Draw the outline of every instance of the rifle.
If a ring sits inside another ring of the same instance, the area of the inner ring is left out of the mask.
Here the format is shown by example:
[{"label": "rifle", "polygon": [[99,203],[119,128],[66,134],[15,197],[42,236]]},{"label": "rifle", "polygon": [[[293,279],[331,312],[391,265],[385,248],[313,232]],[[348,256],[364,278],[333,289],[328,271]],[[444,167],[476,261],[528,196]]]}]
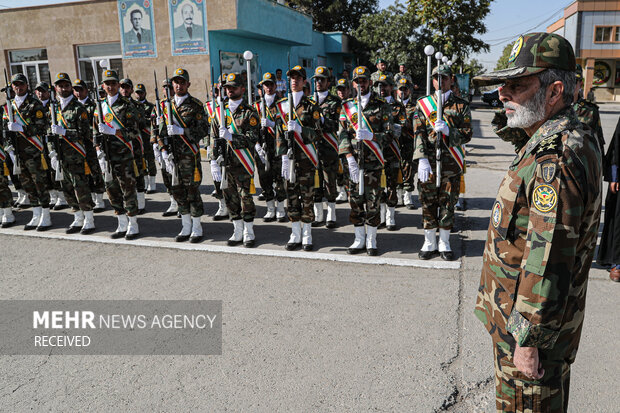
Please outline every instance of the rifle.
[{"label": "rifle", "polygon": [[[358,192],[359,196],[364,196],[364,143],[362,140],[358,141],[359,161],[359,190]],[[358,129],[359,131],[363,124],[362,120],[361,95],[361,88],[359,84],[357,84],[357,116]]]},{"label": "rifle", "polygon": [[161,110],[161,101],[159,95],[158,83],[157,80],[156,72],[154,69],[155,92],[156,102],[156,108],[157,120],[161,119],[162,115]]},{"label": "rifle", "polygon": [[[296,182],[295,169],[295,161],[296,145],[294,137],[294,133],[287,128],[286,138],[289,148],[287,154],[289,158],[289,181],[292,185]],[[293,99],[291,81],[290,76],[288,76],[287,83],[287,89],[288,107],[289,111],[288,116],[288,122],[292,121],[292,114],[295,109],[293,103]],[[287,73],[290,73],[291,66],[290,65],[290,53],[288,53],[288,69]]]},{"label": "rifle", "polygon": [[[437,133],[435,146],[436,152],[436,186],[439,190],[441,182],[441,154],[442,150],[441,146],[443,138],[443,133]],[[443,118],[442,88],[441,81],[442,76],[438,72],[438,80],[437,103],[437,120],[442,120]]]},{"label": "rifle", "polygon": [[[14,122],[13,110],[12,109],[11,99],[10,86],[6,69],[4,69],[4,74],[6,86],[5,88],[6,96],[6,110],[7,114],[8,122]],[[16,137],[14,133],[7,133],[3,127],[3,136],[9,135],[10,143],[16,152],[17,146]],[[13,166],[13,174],[18,176],[21,172],[19,162],[19,158],[16,154],[15,159]]]},{"label": "rifle", "polygon": [[[60,141],[58,135],[51,133],[47,138],[49,142],[57,153],[58,158],[58,166],[55,173],[55,181],[59,181],[59,182],[63,180],[63,173],[62,169],[63,155]],[[58,125],[57,116],[57,102],[55,94],[55,90],[52,88],[50,92],[50,109],[51,125]]]},{"label": "rifle", "polygon": [[[110,162],[110,156],[109,139],[102,134],[98,133],[93,137],[95,146],[101,146],[101,143],[103,143],[103,151],[105,155],[106,161],[106,168],[104,172],[104,182],[111,182],[113,178],[112,173]],[[98,121],[100,123],[105,123],[101,101],[101,100],[98,96],[98,92],[93,90],[93,98],[97,105]]]},{"label": "rifle", "polygon": [[[265,152],[266,159],[265,160],[265,166],[264,164],[265,171],[270,171],[269,151],[268,153],[267,141],[266,137],[268,133],[266,127],[261,127],[259,134],[259,139],[262,147]],[[264,91],[259,87],[258,92],[260,99],[260,108],[261,112],[260,114],[262,119],[265,119],[267,115],[266,114],[267,108],[266,101],[264,95]]]},{"label": "rifle", "polygon": [[[174,159],[175,165],[172,176],[172,186],[178,185],[179,168],[178,164],[179,160],[176,150],[175,140],[172,136],[168,136],[168,140],[172,153]],[[172,118],[172,110],[170,96],[169,87],[166,87],[165,91],[166,97],[164,101],[165,109],[168,117],[164,116],[164,120],[167,126],[169,125]],[[165,68],[166,81],[169,86],[170,84],[170,80],[168,76],[167,65]]]},{"label": "rifle", "polygon": [[[220,148],[219,156],[215,160],[220,166],[222,174],[222,178],[220,184],[220,189],[223,190],[228,188],[226,169],[228,163],[227,156],[228,149],[227,144],[223,139],[219,138],[219,129],[214,139],[214,152],[216,148]],[[221,76],[220,86],[218,96],[218,109],[220,116],[220,128],[226,128],[226,117],[223,98],[224,88],[223,86],[224,82],[223,76]],[[216,143],[220,140],[219,144]]]}]

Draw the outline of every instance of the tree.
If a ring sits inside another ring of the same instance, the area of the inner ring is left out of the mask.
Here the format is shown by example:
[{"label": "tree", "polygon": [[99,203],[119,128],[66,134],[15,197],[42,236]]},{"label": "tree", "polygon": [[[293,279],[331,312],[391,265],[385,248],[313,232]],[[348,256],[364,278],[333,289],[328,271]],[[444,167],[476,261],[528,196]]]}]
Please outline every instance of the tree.
[{"label": "tree", "polygon": [[288,5],[292,8],[301,11],[312,16],[314,30],[321,31],[340,31],[349,34],[357,27],[362,16],[378,12],[378,0],[289,0]]},{"label": "tree", "polygon": [[508,43],[503,50],[502,55],[498,60],[497,62],[494,70],[499,70],[507,68],[509,63],[508,60],[511,53],[513,47],[513,43]]},{"label": "tree", "polygon": [[471,59],[471,60],[464,64],[463,67],[463,73],[467,73],[470,74],[471,79],[475,76],[485,73],[487,71],[484,68],[483,64],[476,59]]}]

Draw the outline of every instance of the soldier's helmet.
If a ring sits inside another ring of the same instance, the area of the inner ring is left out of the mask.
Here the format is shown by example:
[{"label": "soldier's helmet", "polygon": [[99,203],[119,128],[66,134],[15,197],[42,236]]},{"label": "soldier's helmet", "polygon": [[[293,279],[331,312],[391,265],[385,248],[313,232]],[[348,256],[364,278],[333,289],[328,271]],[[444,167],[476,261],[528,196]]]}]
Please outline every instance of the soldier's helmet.
[{"label": "soldier's helmet", "polygon": [[337,80],[336,88],[341,88],[348,89],[350,86],[348,80],[345,78],[341,78]]},{"label": "soldier's helmet", "polygon": [[119,80],[118,74],[116,71],[112,70],[105,70],[103,73],[102,82],[109,81],[114,81],[118,82]]},{"label": "soldier's helmet", "polygon": [[227,75],[225,84],[223,85],[226,87],[237,87],[244,86],[242,75],[238,73],[231,73]]},{"label": "soldier's helmet", "polygon": [[358,66],[353,70],[353,74],[352,79],[354,81],[359,78],[363,78],[370,79],[370,73],[367,67],[365,66]]},{"label": "soldier's helmet", "polygon": [[189,82],[190,79],[188,71],[182,68],[177,68],[179,69],[176,69],[171,79],[171,81],[172,81],[177,78],[181,78]]},{"label": "soldier's helmet", "polygon": [[[47,82],[43,81],[42,81],[38,83],[37,83],[34,89],[35,90],[49,91],[50,90],[50,86]],[[15,82],[14,80],[13,82]]]},{"label": "soldier's helmet", "polygon": [[407,78],[401,78],[398,82],[398,89],[407,89],[409,88],[411,84],[408,80]]},{"label": "soldier's helmet", "polygon": [[135,92],[145,92],[146,94],[146,88],[144,84],[140,83],[138,84],[137,84],[135,88]]},{"label": "soldier's helmet", "polygon": [[120,85],[127,85],[132,88],[133,88],[133,81],[131,79],[127,78],[124,78],[119,81]]},{"label": "soldier's helmet", "polygon": [[386,85],[386,86],[390,84],[388,78],[385,74],[381,74],[378,79],[373,83],[377,84],[381,84]]},{"label": "soldier's helmet", "polygon": [[438,74],[444,76],[452,76],[452,74],[450,66],[441,64],[443,65],[436,66],[432,71],[432,76],[434,76]]},{"label": "soldier's helmet", "polygon": [[83,88],[87,90],[88,88],[86,84],[83,80],[79,79],[75,79],[73,83],[73,87],[76,88]]},{"label": "soldier's helmet", "polygon": [[64,81],[71,83],[71,82],[70,78],[68,74],[63,72],[61,72],[57,74],[54,81],[54,85]]},{"label": "soldier's helmet", "polygon": [[299,65],[297,65],[287,71],[286,75],[288,78],[291,74],[295,73],[297,73],[304,79],[306,79],[307,78],[305,69],[301,66]]},{"label": "soldier's helmet", "polygon": [[556,34],[535,32],[523,35],[515,42],[508,60],[509,64],[507,68],[489,73],[483,74],[475,77],[474,82],[479,85],[490,85],[502,83],[508,79],[524,77],[539,73],[548,69],[557,69],[571,72],[575,72],[576,66],[574,51],[570,43],[563,37]]},{"label": "soldier's helmet", "polygon": [[323,66],[318,66],[315,70],[313,78],[321,78],[328,79],[329,77],[329,70],[327,67]]},{"label": "soldier's helmet", "polygon": [[28,80],[26,76],[24,74],[20,73],[15,73],[11,78],[11,83],[17,83],[19,82],[28,84]]},{"label": "soldier's helmet", "polygon": [[275,84],[275,80],[276,78],[274,74],[270,72],[265,72],[262,77],[262,79],[259,83],[261,86],[266,83],[270,82]]}]

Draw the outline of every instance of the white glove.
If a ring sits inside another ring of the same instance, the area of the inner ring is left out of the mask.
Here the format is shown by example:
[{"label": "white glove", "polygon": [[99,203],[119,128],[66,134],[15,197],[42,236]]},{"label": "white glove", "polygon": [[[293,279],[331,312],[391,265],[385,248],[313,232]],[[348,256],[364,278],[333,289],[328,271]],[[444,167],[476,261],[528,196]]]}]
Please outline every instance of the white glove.
[{"label": "white glove", "polygon": [[59,164],[58,160],[56,156],[52,157],[50,152],[50,162],[51,166],[54,171],[58,170]]},{"label": "white glove", "polygon": [[49,155],[50,159],[55,158],[57,158],[57,152],[53,150],[49,152]]},{"label": "white glove", "polygon": [[165,163],[167,163],[171,157],[172,159],[173,157],[173,155],[167,151],[161,151],[161,155]]},{"label": "white glove", "polygon": [[12,152],[14,151],[14,147],[10,144],[8,144],[4,146],[4,149],[6,153]]},{"label": "white glove", "polygon": [[366,129],[363,129],[361,128],[356,131],[356,139],[359,140],[372,140],[374,135],[373,134],[372,132]]},{"label": "white glove", "polygon": [[107,169],[107,163],[104,158],[101,158],[98,160],[101,170],[104,174]]},{"label": "white glove", "polygon": [[255,149],[257,154],[262,162],[262,163],[266,163],[266,154],[264,150],[261,146],[260,144],[256,143],[255,145]]},{"label": "white glove", "polygon": [[275,122],[267,118],[262,118],[261,121],[261,127],[268,127],[272,128],[275,126]]},{"label": "white glove", "polygon": [[427,158],[421,158],[419,159],[418,168],[418,178],[420,182],[424,183],[428,181],[431,173],[432,173],[432,170],[429,162]]},{"label": "white glove", "polygon": [[51,130],[53,135],[54,134],[64,136],[66,135],[66,129],[63,127],[59,125],[51,125]]},{"label": "white glove", "polygon": [[349,170],[350,178],[355,184],[359,183],[359,167],[354,157],[355,156],[349,156],[345,159],[347,159]]},{"label": "white glove", "polygon": [[13,150],[9,150],[8,153],[14,165],[18,164],[17,163],[17,159],[15,154]]},{"label": "white glove", "polygon": [[107,125],[103,123],[99,123],[98,125],[98,129],[100,133],[108,135],[116,135],[116,133],[117,129],[114,128]]},{"label": "white glove", "polygon": [[184,128],[181,127],[177,125],[168,125],[167,128],[167,132],[169,136],[178,135],[182,135],[185,133]]},{"label": "white glove", "polygon": [[154,156],[157,162],[161,165],[162,163],[162,155],[160,150],[159,149],[159,145],[156,143],[155,142],[152,146],[153,148]]},{"label": "white glove", "polygon": [[434,129],[436,133],[441,133],[444,135],[449,136],[450,130],[448,126],[445,121],[441,120],[436,120]]},{"label": "white glove", "polygon": [[222,178],[222,174],[220,165],[218,164],[216,160],[211,160],[210,163],[211,173],[214,181],[217,182],[221,182]]},{"label": "white glove", "polygon": [[175,170],[175,165],[173,161],[173,156],[170,156],[166,162],[166,170],[169,174],[173,175]]},{"label": "white glove", "polygon": [[14,122],[8,122],[7,125],[9,131],[14,132],[23,132],[23,128],[21,124]]},{"label": "white glove", "polygon": [[297,121],[291,120],[287,122],[287,129],[290,131],[297,132],[295,133],[301,134],[302,132],[302,128]]},{"label": "white glove", "polygon": [[220,128],[219,131],[219,136],[229,142],[232,141],[232,135],[230,131],[226,128]]},{"label": "white glove", "polygon": [[289,177],[289,173],[290,161],[288,155],[282,155],[282,162],[281,175],[284,179],[288,179]]},{"label": "white glove", "polygon": [[398,124],[394,124],[393,126],[394,130],[394,137],[397,138],[401,136],[402,130],[402,126]]}]

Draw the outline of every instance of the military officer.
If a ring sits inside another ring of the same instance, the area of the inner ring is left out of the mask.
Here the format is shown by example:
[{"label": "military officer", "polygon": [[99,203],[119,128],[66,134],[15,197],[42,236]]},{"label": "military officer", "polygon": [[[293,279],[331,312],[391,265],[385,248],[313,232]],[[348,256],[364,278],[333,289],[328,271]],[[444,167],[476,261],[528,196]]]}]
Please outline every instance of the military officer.
[{"label": "military officer", "polygon": [[401,152],[402,157],[401,164],[403,179],[402,189],[403,193],[403,203],[407,209],[414,210],[416,209],[413,199],[413,192],[415,188],[414,178],[418,167],[418,162],[413,160],[414,146],[414,134],[413,123],[416,105],[416,100],[411,97],[411,86],[409,80],[405,78],[399,80],[397,93],[399,101],[405,106],[406,114],[406,120],[402,127],[402,132],[400,136]]},{"label": "military officer", "polygon": [[156,118],[157,114],[155,104],[146,100],[146,88],[144,84],[140,83],[135,86],[135,93],[137,97],[137,101],[142,107],[145,117],[145,128],[143,129],[144,137],[144,156],[147,167],[145,178],[146,193],[151,194],[156,192],[156,181],[157,169],[156,165],[153,144],[157,142],[153,135],[153,129],[156,128]]},{"label": "military officer", "polygon": [[[345,170],[347,166],[340,158],[339,163],[339,168],[337,176],[337,188],[338,194],[335,201],[337,203],[344,203],[348,202],[347,183],[348,170]],[[351,92],[348,76],[339,79],[336,83],[336,93],[341,102],[349,99]]]},{"label": "military officer", "polygon": [[373,82],[373,88],[376,94],[380,93],[378,86],[374,84],[382,74],[389,78],[393,78],[394,75],[391,72],[387,71],[387,64],[388,64],[386,60],[382,58],[378,58],[376,61],[376,65],[377,71],[373,72],[370,78],[371,82]]},{"label": "military officer", "polygon": [[320,138],[315,142],[319,156],[319,187],[315,189],[314,202],[314,208],[315,220],[311,226],[318,226],[323,225],[324,210],[323,205],[323,197],[327,200],[326,228],[333,228],[337,227],[336,220],[337,176],[339,168],[338,134],[340,113],[343,101],[329,93],[329,69],[324,66],[317,66],[313,78],[315,82],[315,93],[313,97],[314,103],[318,105],[321,110],[321,125]]},{"label": "military officer", "polygon": [[584,99],[582,90],[583,86],[583,71],[581,65],[576,65],[576,73],[577,85],[575,90],[573,107],[579,120],[584,124],[591,128],[595,133],[601,148],[601,152],[604,152],[605,146],[605,142],[602,129],[598,105],[595,104]]},{"label": "military officer", "polygon": [[413,81],[411,77],[406,71],[406,64],[403,60],[399,64],[399,72],[395,74],[393,78],[394,84],[399,85],[401,84],[399,83],[401,79],[406,79],[407,81],[406,85],[411,89],[413,88]]},{"label": "military officer", "polygon": [[[160,137],[159,129],[163,124],[165,127],[164,112],[164,106],[163,102],[160,102],[160,116],[155,119],[155,128],[153,126],[151,140],[155,159],[159,163],[161,170],[162,180],[169,196],[170,204],[168,208],[161,215],[165,217],[178,215],[178,205],[172,193],[171,175],[166,172],[166,164],[163,159],[160,144],[159,135]],[[168,96],[174,93],[168,83],[168,79],[164,79],[162,82],[162,96]]]},{"label": "military officer", "polygon": [[[350,220],[355,228],[355,240],[348,250],[348,254],[356,254],[364,250],[371,256],[377,255],[376,231],[380,223],[380,208],[381,178],[384,174],[385,159],[383,154],[390,144],[392,138],[391,131],[391,108],[385,100],[372,92],[369,71],[365,66],[359,66],[353,70],[353,87],[357,90],[356,97],[343,102],[343,107],[339,132],[339,149],[341,156],[345,157],[348,165],[349,175],[350,203],[351,207]],[[362,177],[364,190],[360,195],[360,169],[364,173]]]},{"label": "military officer", "polygon": [[[468,102],[454,95],[451,91],[451,71],[448,65],[440,65],[432,70],[433,84],[436,90],[441,90],[440,94],[443,108],[443,119],[437,119],[437,94],[430,95],[418,100],[414,117],[415,148],[413,159],[418,161],[419,192],[423,211],[425,241],[418,256],[422,259],[429,259],[439,255],[445,260],[453,260],[449,238],[454,219],[454,208],[458,199],[461,176],[464,166],[463,150],[460,146],[470,141],[472,136],[470,108]],[[436,164],[439,160],[441,164],[440,188],[436,182]],[[440,135],[441,159],[436,159],[436,145],[439,134]],[[436,229],[439,228],[439,246],[436,237]]]},{"label": "military officer", "polygon": [[101,168],[108,176],[105,183],[107,194],[118,221],[117,230],[110,236],[115,239],[124,237],[128,240],[136,239],[140,233],[137,219],[138,211],[138,204],[136,190],[136,178],[139,174],[134,158],[134,142],[139,131],[139,114],[133,103],[127,98],[120,95],[119,90],[120,86],[117,72],[113,70],[104,70],[102,79],[104,92],[106,96],[101,103],[102,113],[95,112],[94,119],[97,123],[93,132],[97,134],[96,147],[99,161]]},{"label": "military officer", "polygon": [[566,412],[568,408],[570,369],[577,352],[583,322],[588,274],[596,245],[601,205],[601,153],[597,138],[579,122],[572,107],[575,84],[575,58],[571,44],[559,35],[547,33],[529,33],[519,38],[511,50],[508,69],[478,76],[475,80],[484,84],[500,84],[499,95],[505,107],[509,127],[523,129],[529,138],[519,151],[501,184],[492,210],[475,313],[485,326],[493,339],[497,410],[504,412]]},{"label": "military officer", "polygon": [[90,191],[88,176],[91,172],[87,159],[86,144],[92,144],[89,137],[91,133],[88,113],[85,107],[73,96],[72,85],[68,74],[60,72],[56,75],[54,86],[58,100],[50,106],[52,142],[48,142],[49,154],[52,168],[58,173],[60,168],[63,192],[74,214],[74,220],[66,231],[67,234],[79,232],[83,234],[92,234],[95,229],[93,213],[93,203]]},{"label": "military officer", "polygon": [[[292,229],[290,238],[285,248],[290,251],[301,247],[304,251],[311,251],[313,247],[311,228],[314,217],[313,205],[314,195],[314,178],[317,177],[318,157],[315,143],[320,137],[320,108],[304,95],[303,87],[306,82],[306,72],[304,68],[298,65],[287,70],[287,78],[290,83],[290,88],[292,108],[289,108],[289,101],[283,98],[278,104],[279,114],[276,137],[278,150],[277,155],[281,156],[282,162],[282,175],[287,181],[288,213]],[[289,110],[291,114],[289,121]]]},{"label": "military officer", "polygon": [[177,203],[182,222],[181,232],[175,237],[175,241],[182,242],[189,240],[193,243],[201,241],[203,236],[201,217],[204,213],[203,204],[200,194],[200,185],[202,177],[200,142],[207,134],[208,123],[204,113],[203,103],[189,94],[188,90],[191,84],[188,71],[182,68],[177,68],[170,80],[174,93],[174,97],[170,99],[171,114],[165,111],[166,122],[160,125],[159,135],[161,152],[171,184],[171,192]]},{"label": "military officer", "polygon": [[[5,149],[5,145],[9,146],[9,141],[5,142],[4,133],[0,137],[0,223],[2,228],[7,228],[13,226],[15,222],[15,217],[12,210],[13,197],[9,185],[10,168],[8,160],[15,157],[14,151],[8,153]],[[4,114],[4,104],[0,108],[0,115]]]},{"label": "military officer", "polygon": [[[228,97],[228,102],[222,110],[224,117],[218,123],[219,138],[215,149],[210,150],[212,154],[211,167],[212,175],[215,181],[222,182],[222,173],[226,174],[224,182],[228,185],[222,184],[223,195],[233,224],[233,234],[228,241],[228,245],[234,246],[242,243],[246,247],[255,247],[255,236],[253,226],[256,211],[251,192],[255,167],[253,152],[258,144],[260,125],[259,117],[255,109],[247,104],[243,99],[246,89],[240,73],[229,73],[223,87]],[[220,155],[223,155],[225,172],[217,160]]]},{"label": "military officer", "polygon": [[7,153],[12,152],[16,153],[20,168],[19,178],[24,190],[28,193],[33,210],[32,218],[23,229],[27,230],[36,229],[41,232],[50,228],[52,224],[50,214],[50,197],[49,190],[50,186],[47,161],[44,155],[45,150],[43,141],[47,128],[47,122],[45,118],[46,110],[40,101],[28,92],[28,85],[26,76],[22,74],[14,74],[11,79],[11,87],[15,94],[15,98],[10,101],[12,120],[8,113],[4,113],[3,118],[7,131],[11,134],[16,147],[4,147]]}]

